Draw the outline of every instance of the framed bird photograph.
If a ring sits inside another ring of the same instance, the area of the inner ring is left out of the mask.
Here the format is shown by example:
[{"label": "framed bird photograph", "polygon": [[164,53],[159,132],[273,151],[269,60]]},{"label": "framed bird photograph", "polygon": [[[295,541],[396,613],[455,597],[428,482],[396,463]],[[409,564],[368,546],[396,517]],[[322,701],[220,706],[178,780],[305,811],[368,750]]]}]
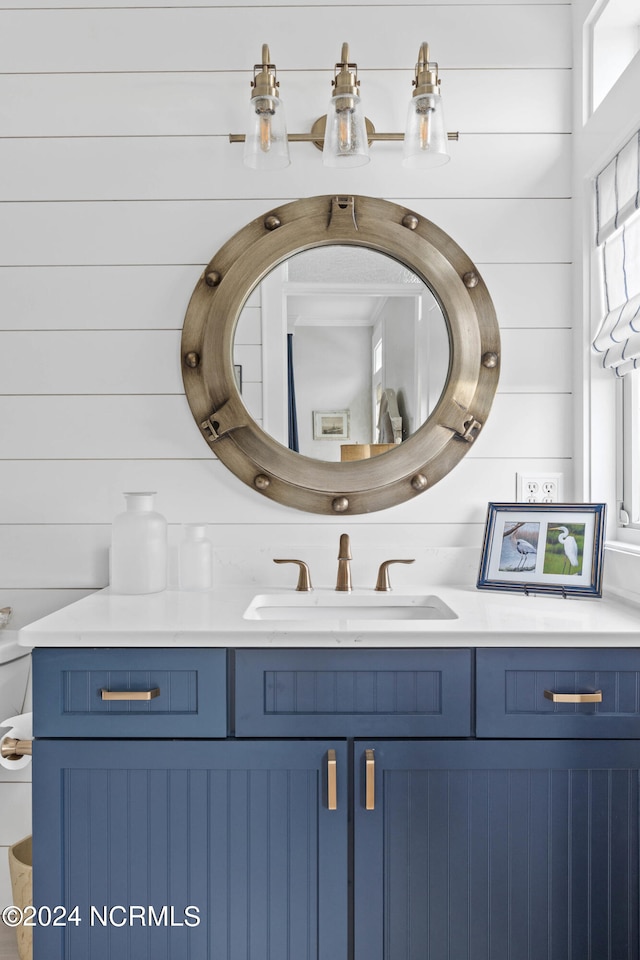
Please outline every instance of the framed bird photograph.
[{"label": "framed bird photograph", "polygon": [[606,504],[551,504],[489,503],[477,587],[483,589],[515,591],[525,593],[550,593],[565,596],[601,596],[605,514]]}]

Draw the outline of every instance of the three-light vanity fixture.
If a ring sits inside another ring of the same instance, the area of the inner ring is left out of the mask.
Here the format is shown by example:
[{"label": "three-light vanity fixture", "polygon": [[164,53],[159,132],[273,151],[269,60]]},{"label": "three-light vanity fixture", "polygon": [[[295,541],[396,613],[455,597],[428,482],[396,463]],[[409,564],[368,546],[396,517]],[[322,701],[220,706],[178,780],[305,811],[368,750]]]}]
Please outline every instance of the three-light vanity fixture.
[{"label": "three-light vanity fixture", "polygon": [[327,166],[341,168],[360,166],[369,162],[369,145],[375,141],[403,141],[403,166],[415,169],[435,167],[449,161],[447,139],[457,139],[458,134],[445,131],[437,63],[429,60],[429,48],[427,42],[421,45],[415,70],[414,89],[410,104],[404,133],[376,133],[373,125],[363,112],[357,75],[357,64],[350,62],[348,43],[343,43],[340,62],[336,63],[328,114],[316,120],[310,133],[288,135],[275,67],[270,61],[269,46],[262,46],[262,62],[254,66],[247,134],[230,134],[230,142],[244,142],[244,164],[250,168],[262,170],[284,168],[290,164],[288,142],[311,142],[323,152],[323,163]]}]

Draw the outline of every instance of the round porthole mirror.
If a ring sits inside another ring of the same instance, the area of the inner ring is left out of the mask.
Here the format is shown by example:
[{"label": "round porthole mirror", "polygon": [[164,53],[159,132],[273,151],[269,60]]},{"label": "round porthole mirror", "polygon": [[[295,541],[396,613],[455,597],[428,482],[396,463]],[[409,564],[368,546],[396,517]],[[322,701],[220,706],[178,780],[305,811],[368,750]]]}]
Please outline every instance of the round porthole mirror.
[{"label": "round porthole mirror", "polygon": [[453,240],[431,222],[399,205],[364,196],[321,196],[288,203],[247,224],[212,257],[192,296],[184,323],[181,352],[185,393],[203,438],[229,470],[262,495],[295,508],[316,513],[349,515],[379,510],[420,495],[445,476],[468,451],[485,424],[497,386],[500,354],[499,334],[493,304],[478,270]]}]

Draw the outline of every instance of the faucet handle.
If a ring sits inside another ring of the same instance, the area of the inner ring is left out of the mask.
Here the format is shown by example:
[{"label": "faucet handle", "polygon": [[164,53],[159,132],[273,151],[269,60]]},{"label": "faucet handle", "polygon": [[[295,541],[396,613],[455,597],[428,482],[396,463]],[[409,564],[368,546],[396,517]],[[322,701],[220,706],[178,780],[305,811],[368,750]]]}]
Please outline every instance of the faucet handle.
[{"label": "faucet handle", "polygon": [[413,559],[392,559],[382,562],[379,568],[375,591],[384,592],[392,590],[390,583],[388,569],[391,564],[397,563],[410,564],[416,561]]},{"label": "faucet handle", "polygon": [[299,565],[299,576],[296,591],[310,592],[314,589],[311,584],[310,573],[307,563],[303,561],[295,559],[274,559],[273,563],[281,564],[290,563]]}]

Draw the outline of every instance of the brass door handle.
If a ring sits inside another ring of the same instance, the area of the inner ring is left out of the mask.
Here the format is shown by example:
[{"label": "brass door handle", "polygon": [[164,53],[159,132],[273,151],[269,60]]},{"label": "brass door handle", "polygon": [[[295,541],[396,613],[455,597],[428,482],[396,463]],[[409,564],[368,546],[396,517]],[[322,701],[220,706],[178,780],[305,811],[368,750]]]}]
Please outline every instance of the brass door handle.
[{"label": "brass door handle", "polygon": [[149,690],[135,691],[123,690],[125,691],[113,691],[101,688],[101,699],[111,701],[149,701],[160,696],[160,688],[158,687]]},{"label": "brass door handle", "polygon": [[365,810],[375,810],[375,758],[373,749],[367,749],[365,752]]},{"label": "brass door handle", "polygon": [[601,703],[603,700],[603,695],[601,690],[590,693],[557,693],[553,691],[544,689],[544,696],[545,698],[555,703]]},{"label": "brass door handle", "polygon": [[327,752],[327,803],[328,809],[333,811],[337,810],[337,770],[336,751],[330,748]]}]

